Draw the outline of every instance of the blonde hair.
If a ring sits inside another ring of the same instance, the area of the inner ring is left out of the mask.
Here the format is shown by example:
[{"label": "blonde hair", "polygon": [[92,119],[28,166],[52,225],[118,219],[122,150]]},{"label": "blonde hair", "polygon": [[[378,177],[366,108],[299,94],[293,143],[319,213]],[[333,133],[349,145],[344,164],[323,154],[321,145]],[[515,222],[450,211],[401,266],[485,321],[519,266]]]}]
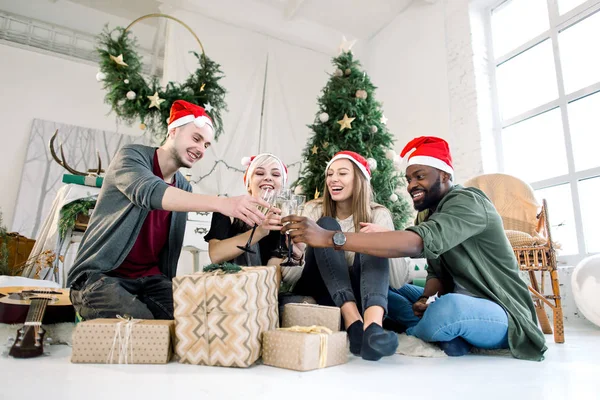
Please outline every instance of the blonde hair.
[{"label": "blonde hair", "polygon": [[274,162],[277,163],[277,167],[280,169],[282,182],[282,187],[286,184],[284,177],[285,171],[281,170],[282,166],[282,162],[276,157],[269,154],[265,154],[258,157],[254,160],[252,162],[254,165],[251,176],[248,179],[248,193],[251,193],[251,185],[250,183],[258,168],[263,167],[270,164]]},{"label": "blonde hair", "polygon": [[[352,199],[352,210],[353,220],[356,232],[360,231],[360,222],[371,222],[372,218],[372,208],[373,210],[372,202],[374,195],[371,185],[364,175],[356,165],[352,163],[354,173]],[[326,183],[324,186],[322,207],[323,215],[335,218],[337,214],[336,203],[331,197]]]}]

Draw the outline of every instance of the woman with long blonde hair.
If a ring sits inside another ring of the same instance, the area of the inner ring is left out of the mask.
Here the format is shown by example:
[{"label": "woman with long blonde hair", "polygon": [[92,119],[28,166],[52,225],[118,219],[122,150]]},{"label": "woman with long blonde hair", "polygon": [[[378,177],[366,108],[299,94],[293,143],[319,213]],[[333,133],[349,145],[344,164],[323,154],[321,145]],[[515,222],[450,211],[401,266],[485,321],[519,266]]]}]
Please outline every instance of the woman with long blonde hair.
[{"label": "woman with long blonde hair", "polygon": [[[398,343],[397,334],[382,329],[382,322],[387,310],[387,299],[390,277],[390,260],[358,253],[347,252],[333,248],[316,248],[306,247],[305,267],[293,291],[297,294],[314,297],[319,305],[334,305],[340,307],[350,342],[350,349],[352,353],[368,360],[378,360],[382,357],[394,354]],[[391,214],[387,208],[373,202],[373,194],[370,182],[371,172],[367,160],[356,152],[344,151],[338,153],[330,160],[325,169],[326,181],[323,198],[306,203],[305,216],[316,221],[324,229],[340,232],[373,232],[394,230]],[[401,258],[392,262],[401,264],[394,271],[401,270],[402,280],[408,280],[408,267]]]}]

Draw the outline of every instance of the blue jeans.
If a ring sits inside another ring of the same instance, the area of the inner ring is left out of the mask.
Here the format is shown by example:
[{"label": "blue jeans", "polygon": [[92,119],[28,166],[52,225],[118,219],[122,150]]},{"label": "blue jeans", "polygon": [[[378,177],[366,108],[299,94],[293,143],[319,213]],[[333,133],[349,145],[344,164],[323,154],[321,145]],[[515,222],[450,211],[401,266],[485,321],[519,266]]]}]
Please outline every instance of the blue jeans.
[{"label": "blue jeans", "polygon": [[406,333],[428,342],[446,342],[460,337],[475,347],[485,349],[493,349],[508,348],[508,317],[503,308],[490,300],[453,293],[445,294],[428,306],[422,318],[416,317],[413,312],[412,306],[423,293],[424,289],[414,285],[407,284],[399,289],[390,289],[388,295],[388,318],[407,327]]}]

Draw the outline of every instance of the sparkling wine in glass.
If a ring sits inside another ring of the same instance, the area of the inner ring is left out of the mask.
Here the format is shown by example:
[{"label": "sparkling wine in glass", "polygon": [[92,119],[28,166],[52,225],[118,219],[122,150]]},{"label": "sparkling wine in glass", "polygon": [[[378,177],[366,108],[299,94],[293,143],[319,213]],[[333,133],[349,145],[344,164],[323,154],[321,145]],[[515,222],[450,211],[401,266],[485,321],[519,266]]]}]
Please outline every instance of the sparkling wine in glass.
[{"label": "sparkling wine in glass", "polygon": [[[268,203],[269,203],[269,207],[263,206],[258,206],[259,211],[265,215],[269,211],[270,207],[274,202],[275,198],[275,191],[271,189],[264,189],[261,193],[261,198]],[[256,252],[251,249],[251,245],[253,236],[257,227],[256,223],[252,229],[252,230],[249,238],[245,246],[236,246],[241,250],[248,253],[254,254]]]},{"label": "sparkling wine in glass", "polygon": [[[304,195],[292,195],[291,199],[289,202],[289,207],[286,208],[286,215],[283,215],[283,208],[282,211],[282,217],[290,215],[300,215],[304,208],[304,205],[306,198]],[[294,261],[292,257],[293,251],[293,242],[291,237],[288,232],[286,232],[288,241],[288,250],[287,259],[280,266],[299,266],[300,264]]]},{"label": "sparkling wine in glass", "polygon": [[[283,203],[290,200],[292,195],[291,189],[282,189],[278,191],[276,196],[275,205],[278,209],[283,210]],[[279,258],[283,258],[287,255],[287,251],[285,247],[284,247],[286,235],[280,234],[279,239],[278,247],[273,251],[273,256]]]}]

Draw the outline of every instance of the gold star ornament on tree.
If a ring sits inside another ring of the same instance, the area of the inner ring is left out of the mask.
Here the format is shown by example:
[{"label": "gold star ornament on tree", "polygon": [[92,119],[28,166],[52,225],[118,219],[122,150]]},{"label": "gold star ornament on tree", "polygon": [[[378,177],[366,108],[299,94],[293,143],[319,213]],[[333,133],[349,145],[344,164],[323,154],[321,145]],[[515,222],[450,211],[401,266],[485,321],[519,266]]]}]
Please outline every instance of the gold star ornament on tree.
[{"label": "gold star ornament on tree", "polygon": [[349,118],[346,113],[344,116],[342,120],[337,121],[338,124],[340,124],[340,131],[342,131],[347,128],[348,129],[352,129],[351,124],[355,119],[353,116],[353,118]]},{"label": "gold star ornament on tree", "polygon": [[202,83],[201,87],[200,88],[200,92],[204,91],[205,89],[205,83]]},{"label": "gold star ornament on tree", "polygon": [[123,60],[123,55],[121,54],[116,57],[112,55],[110,55],[111,60],[112,60],[117,64],[121,66],[129,66]]},{"label": "gold star ornament on tree", "polygon": [[314,199],[318,199],[320,195],[320,193],[317,187],[315,190]]},{"label": "gold star ornament on tree", "polygon": [[157,107],[155,108],[160,109],[160,104],[166,100],[160,98],[157,92],[155,92],[154,95],[150,96],[147,96],[151,103],[148,108]]},{"label": "gold star ornament on tree", "polygon": [[318,146],[314,145],[313,146],[311,150],[312,154],[315,155],[317,154],[318,150]]}]

